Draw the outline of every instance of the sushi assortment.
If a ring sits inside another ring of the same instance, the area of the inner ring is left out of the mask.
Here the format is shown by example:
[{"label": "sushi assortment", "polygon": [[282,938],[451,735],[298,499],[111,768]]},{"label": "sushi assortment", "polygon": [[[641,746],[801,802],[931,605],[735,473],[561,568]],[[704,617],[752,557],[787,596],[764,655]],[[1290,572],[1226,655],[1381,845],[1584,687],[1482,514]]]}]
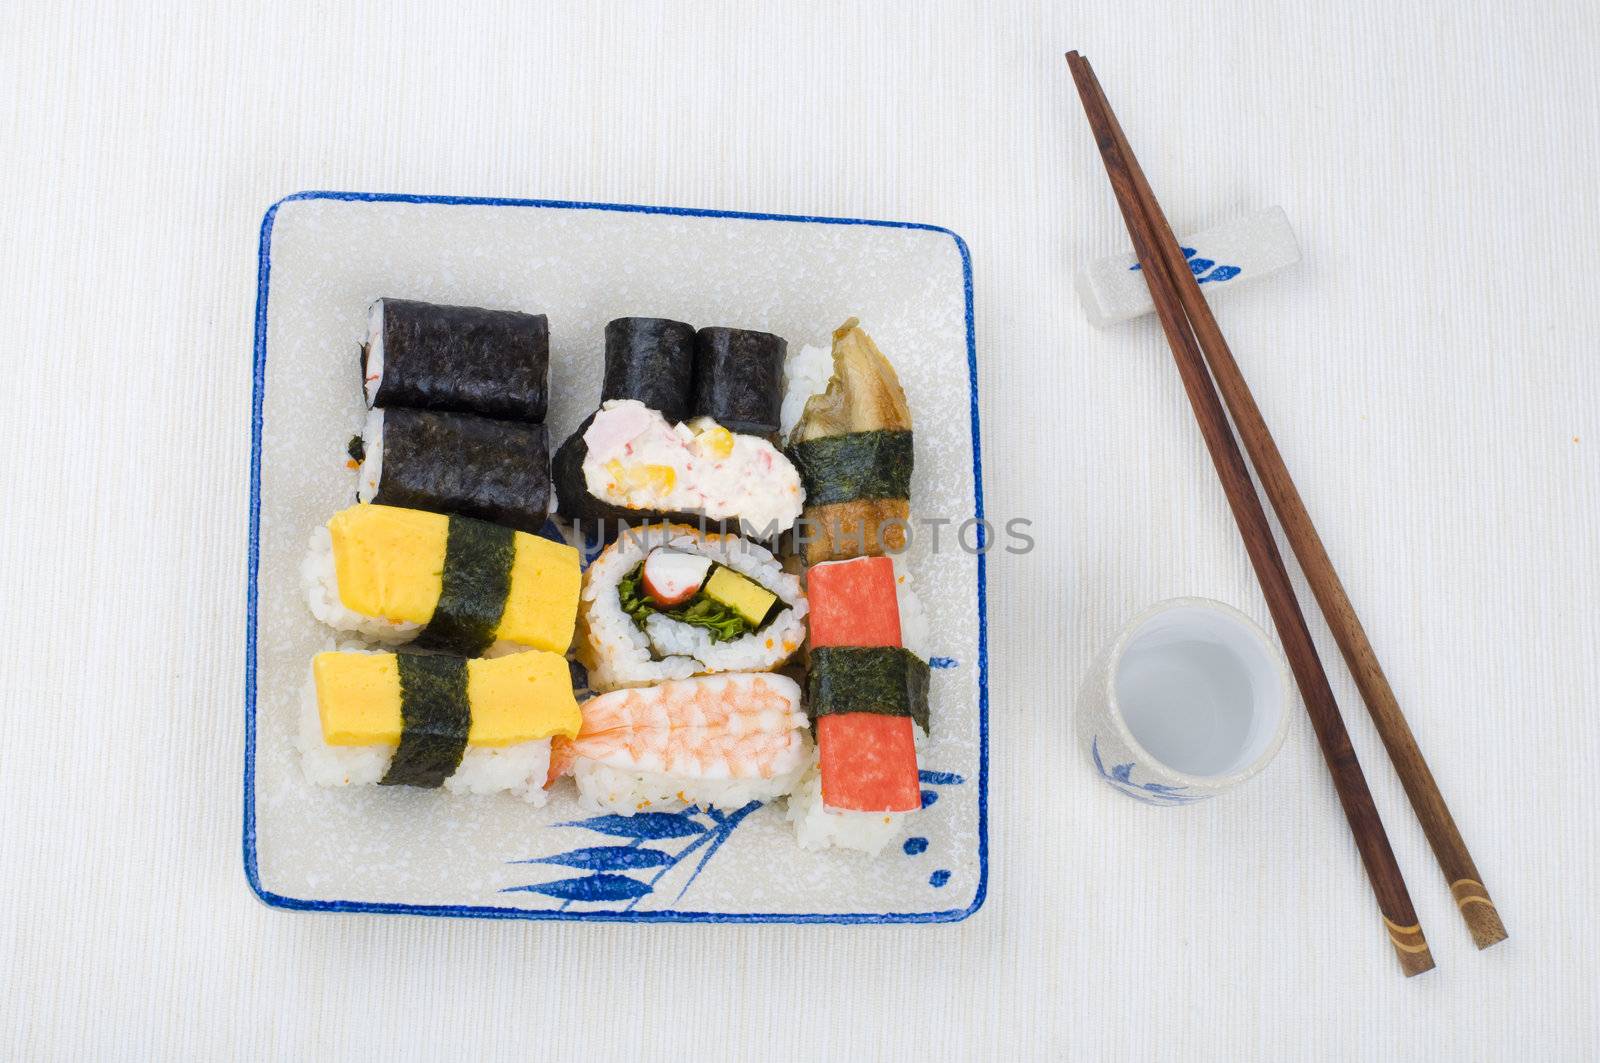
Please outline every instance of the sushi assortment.
[{"label": "sushi assortment", "polygon": [[[298,741],[306,779],[320,786],[398,785],[463,794],[507,793],[539,806],[554,786],[573,785],[583,806],[621,814],[785,800],[801,847],[879,851],[920,807],[917,745],[929,734],[928,664],[920,654],[923,623],[895,554],[906,542],[913,454],[910,410],[892,365],[853,318],[834,332],[830,364],[786,381],[787,343],[771,333],[636,316],[608,323],[599,404],[551,457],[547,440],[549,329],[545,315],[381,298],[370,306],[359,361],[366,422],[349,446],[356,502],[313,529],[302,570],[311,614],[345,640],[311,660]],[[577,548],[557,538],[569,529],[600,535],[598,555],[584,568]]]}]

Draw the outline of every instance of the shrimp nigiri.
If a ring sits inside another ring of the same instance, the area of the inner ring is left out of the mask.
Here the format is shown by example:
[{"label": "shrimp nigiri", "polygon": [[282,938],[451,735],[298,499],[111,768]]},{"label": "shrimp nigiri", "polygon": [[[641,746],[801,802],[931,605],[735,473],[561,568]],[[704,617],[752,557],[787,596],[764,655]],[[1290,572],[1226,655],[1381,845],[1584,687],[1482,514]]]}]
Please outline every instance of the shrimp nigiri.
[{"label": "shrimp nigiri", "polygon": [[559,740],[552,748],[550,783],[571,772],[585,806],[623,813],[669,810],[694,805],[734,810],[753,800],[764,801],[789,793],[811,760],[809,729],[796,682],[774,673],[729,673],[666,682],[653,687],[622,689],[594,697],[581,705],[583,722],[576,738]]}]

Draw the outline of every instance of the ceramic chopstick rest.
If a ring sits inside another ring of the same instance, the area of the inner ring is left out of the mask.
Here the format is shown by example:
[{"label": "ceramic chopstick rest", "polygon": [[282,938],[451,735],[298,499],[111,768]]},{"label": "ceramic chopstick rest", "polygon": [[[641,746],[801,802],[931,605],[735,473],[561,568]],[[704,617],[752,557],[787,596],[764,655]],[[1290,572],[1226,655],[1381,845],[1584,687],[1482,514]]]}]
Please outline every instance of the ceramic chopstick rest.
[{"label": "ceramic chopstick rest", "polygon": [[[1273,207],[1236,218],[1204,232],[1179,239],[1192,271],[1208,296],[1287,268],[1301,259],[1298,241],[1282,207]],[[1155,308],[1134,254],[1130,250],[1098,260],[1079,272],[1075,283],[1086,313],[1096,327],[1105,327],[1151,313]]]}]

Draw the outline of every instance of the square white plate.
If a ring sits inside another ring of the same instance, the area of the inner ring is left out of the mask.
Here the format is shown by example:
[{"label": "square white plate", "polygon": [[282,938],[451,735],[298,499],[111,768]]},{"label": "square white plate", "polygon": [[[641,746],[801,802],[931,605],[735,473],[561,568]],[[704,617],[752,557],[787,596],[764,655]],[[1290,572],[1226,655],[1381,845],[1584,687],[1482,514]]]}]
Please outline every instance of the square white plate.
[{"label": "square white plate", "polygon": [[[987,708],[984,559],[956,543],[963,523],[983,518],[970,260],[965,243],[949,230],[916,224],[564,202],[309,192],[273,204],[262,222],[256,319],[250,520],[243,854],[249,885],[267,904],[294,909],[542,919],[845,922],[932,922],[964,919],[982,904],[986,887]],[[405,788],[321,789],[304,780],[294,745],[298,701],[311,656],[333,642],[305,606],[299,566],[310,530],[353,500],[354,482],[343,452],[363,413],[356,349],[369,303],[380,295],[545,312],[550,322],[551,449],[597,404],[605,321],[643,314],[771,331],[799,345],[827,345],[832,328],[856,315],[896,367],[911,403],[915,432],[914,515],[947,519],[934,544],[932,527],[914,523],[909,565],[933,631],[932,736],[921,752],[925,803],[903,838],[874,859],[852,851],[802,851],[778,806],[731,814],[663,813],[625,818],[587,813],[564,781],[542,809],[505,795],[472,797]]]}]

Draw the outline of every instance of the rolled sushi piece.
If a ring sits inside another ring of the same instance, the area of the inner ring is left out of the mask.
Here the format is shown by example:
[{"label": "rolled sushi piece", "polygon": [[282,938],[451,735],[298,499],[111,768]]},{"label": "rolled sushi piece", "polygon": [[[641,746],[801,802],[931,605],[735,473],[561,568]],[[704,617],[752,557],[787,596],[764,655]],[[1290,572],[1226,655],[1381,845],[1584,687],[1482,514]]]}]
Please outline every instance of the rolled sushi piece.
[{"label": "rolled sushi piece", "polygon": [[588,670],[590,684],[596,691],[642,685],[708,673],[769,670],[780,666],[797,652],[806,638],[807,598],[797,577],[784,571],[770,550],[736,535],[702,531],[687,525],[659,525],[627,529],[592,562],[584,575],[578,657]]},{"label": "rolled sushi piece", "polygon": [[691,393],[695,363],[695,331],[692,325],[668,319],[636,317],[611,320],[605,327],[605,364],[601,401],[633,400],[659,412],[671,422],[688,420],[691,408]]},{"label": "rolled sushi piece", "polygon": [[752,801],[768,801],[791,791],[810,762],[810,742],[798,684],[784,676],[767,673],[738,673],[665,682],[657,686],[608,692],[582,703],[582,724],[575,739],[554,741],[551,781],[570,773],[575,777],[581,801],[586,807],[628,815],[644,811],[666,811],[691,806],[734,810]]},{"label": "rolled sushi piece", "polygon": [[[605,328],[605,356],[601,403],[631,401],[660,413],[671,424],[690,417],[694,365],[695,331],[692,325],[668,319],[632,317],[612,320]],[[587,457],[586,435],[597,415],[592,413],[557,450],[553,460],[558,512],[569,520],[626,524],[642,516],[620,506],[609,505],[589,494],[584,486],[583,467]]]},{"label": "rolled sushi piece", "polygon": [[658,412],[635,400],[607,401],[582,432],[580,449],[565,445],[557,457],[555,473],[560,512],[575,519],[607,519],[629,524],[651,521],[727,524],[759,538],[770,539],[792,527],[802,511],[803,497],[799,473],[779,449],[762,437],[733,432],[704,417],[675,425]]},{"label": "rolled sushi piece", "polygon": [[707,417],[733,432],[765,436],[775,435],[780,427],[783,395],[783,374],[787,350],[786,340],[770,333],[723,327],[701,328],[696,335],[694,378],[694,414]]},{"label": "rolled sushi piece", "polygon": [[496,420],[469,414],[398,408],[369,410],[359,445],[358,501],[471,517],[537,534],[547,521],[550,488],[547,432],[543,425]]},{"label": "rolled sushi piece", "polygon": [[469,518],[374,504],[359,504],[338,513],[314,531],[303,569],[311,612],[327,625],[391,644],[414,642],[416,646],[470,656],[536,649],[565,654],[574,633],[581,579],[579,553],[567,544]]},{"label": "rolled sushi piece", "polygon": [[788,453],[801,475],[806,495],[804,532],[800,544],[809,564],[857,556],[900,552],[906,546],[913,453],[910,410],[895,371],[854,317],[833,334],[833,374],[824,393],[811,396],[788,442]]},{"label": "rolled sushi piece", "polygon": [[548,322],[545,315],[380,297],[369,308],[367,337],[361,348],[361,366],[368,407],[412,407],[536,423],[544,421],[548,403],[547,376],[549,356]]},{"label": "rolled sushi piece", "polygon": [[467,660],[456,656],[401,653],[325,652],[314,657],[303,706],[299,740],[302,767],[310,783],[323,786],[401,785],[431,789],[443,787],[455,794],[509,792],[535,805],[544,805],[552,736],[575,736],[582,721],[563,656],[536,651],[490,660]]}]

